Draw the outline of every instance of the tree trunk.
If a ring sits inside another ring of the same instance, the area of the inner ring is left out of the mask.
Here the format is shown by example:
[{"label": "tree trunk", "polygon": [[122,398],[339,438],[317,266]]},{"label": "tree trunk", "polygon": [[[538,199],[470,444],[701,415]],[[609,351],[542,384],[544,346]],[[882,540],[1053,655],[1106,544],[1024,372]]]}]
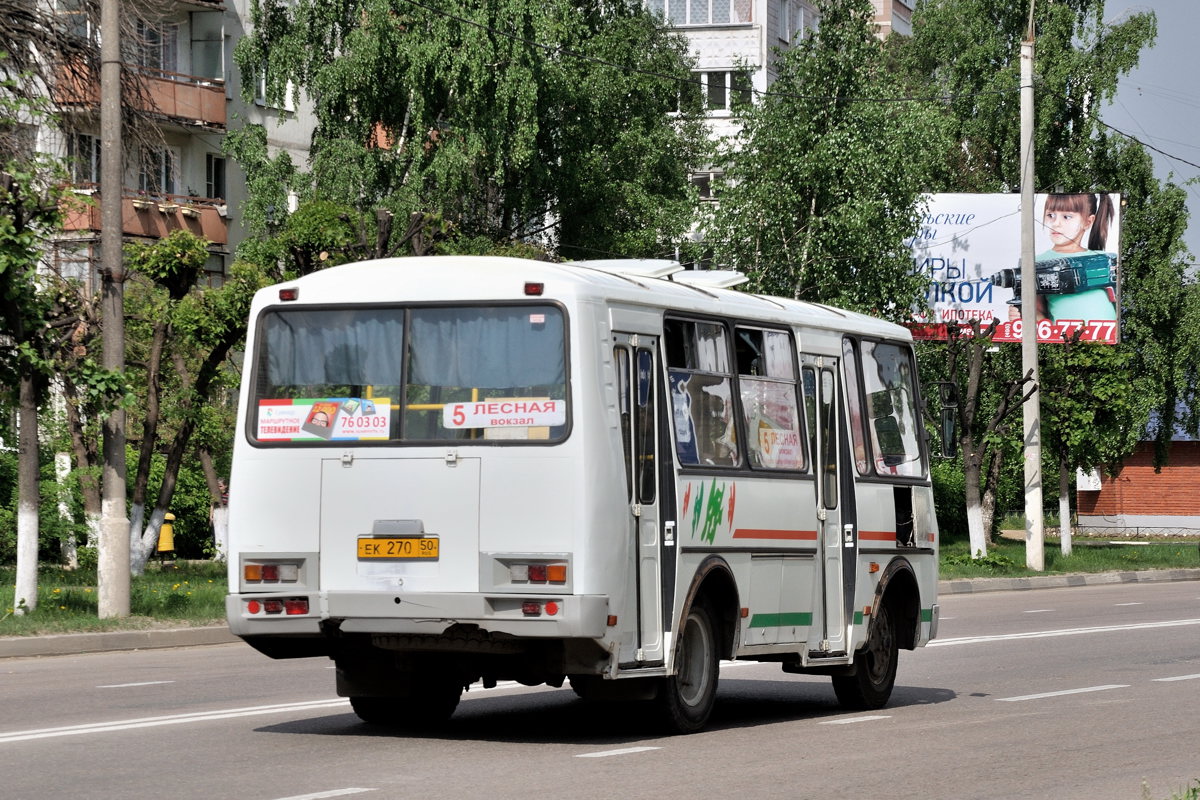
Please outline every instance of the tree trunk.
[{"label": "tree trunk", "polygon": [[218,477],[211,454],[207,448],[198,448],[198,454],[211,495],[211,504],[210,519],[214,540],[214,558],[219,561],[225,561],[228,553],[228,530],[227,483]]},{"label": "tree trunk", "polygon": [[[71,458],[68,452],[57,452],[55,456],[55,471],[58,490],[58,512],[61,519],[69,525],[72,521],[69,503],[71,496],[66,484],[71,468]],[[70,570],[78,569],[78,551],[75,536],[72,531],[62,542],[62,553],[65,567]]]},{"label": "tree trunk", "polygon": [[978,459],[973,452],[964,450],[963,467],[965,487],[966,513],[967,517],[970,549],[972,558],[987,556],[987,540],[984,524],[980,487],[980,469]]},{"label": "tree trunk", "polygon": [[[168,323],[163,319],[159,319],[154,326],[151,346],[146,368],[147,394],[138,464],[131,496],[131,503],[134,508],[145,507],[146,491],[157,441],[157,430],[160,416],[161,388],[160,374],[162,356],[168,334]],[[136,541],[140,525],[131,518],[131,542]],[[131,517],[136,512],[131,511]]]},{"label": "tree trunk", "polygon": [[[164,472],[157,499],[145,529],[141,534],[139,543],[131,537],[130,565],[134,575],[141,575],[157,543],[159,530],[174,493],[179,470],[195,427],[195,415],[190,412],[192,400],[185,400],[181,408],[183,418],[168,451]],[[172,361],[179,374],[185,397],[198,397],[202,403],[207,399],[214,383],[218,377],[220,366],[239,337],[238,330],[229,330],[205,357],[193,386],[185,361],[178,353],[172,354]],[[186,392],[190,385],[192,392]]]},{"label": "tree trunk", "polygon": [[85,515],[87,530],[87,546],[94,549],[98,546],[102,511],[101,489],[97,476],[100,466],[99,457],[94,437],[86,436],[78,407],[78,389],[71,381],[64,381],[64,389],[67,399],[67,420]]},{"label": "tree trunk", "polygon": [[1071,469],[1068,455],[1065,451],[1060,454],[1059,490],[1060,547],[1063,556],[1070,556],[1072,552],[1072,527],[1070,503],[1071,483]]},{"label": "tree trunk", "polygon": [[20,377],[19,394],[17,555],[17,567],[13,611],[19,615],[34,611],[38,603],[39,465],[38,428],[35,381],[31,374]]}]

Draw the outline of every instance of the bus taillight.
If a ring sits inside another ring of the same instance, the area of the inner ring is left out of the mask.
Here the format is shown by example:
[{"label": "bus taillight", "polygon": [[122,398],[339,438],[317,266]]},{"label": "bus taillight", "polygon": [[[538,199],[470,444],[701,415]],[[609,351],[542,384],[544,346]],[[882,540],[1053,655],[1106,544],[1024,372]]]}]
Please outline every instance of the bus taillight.
[{"label": "bus taillight", "polygon": [[509,565],[510,580],[514,582],[545,583],[567,583],[567,563],[514,563]]},{"label": "bus taillight", "polygon": [[243,579],[249,583],[294,583],[298,581],[300,564],[296,562],[247,562],[243,564]]},{"label": "bus taillight", "polygon": [[553,616],[557,615],[560,609],[559,603],[553,600],[547,601],[527,600],[522,602],[521,606],[523,615],[527,617],[536,617],[540,616],[544,613],[549,616]]}]

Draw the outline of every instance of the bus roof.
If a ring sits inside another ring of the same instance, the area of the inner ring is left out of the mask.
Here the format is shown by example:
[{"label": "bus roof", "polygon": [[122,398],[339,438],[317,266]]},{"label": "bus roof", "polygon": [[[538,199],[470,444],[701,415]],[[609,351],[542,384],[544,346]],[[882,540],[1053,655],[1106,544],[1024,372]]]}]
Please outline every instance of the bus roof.
[{"label": "bus roof", "polygon": [[403,302],[506,301],[528,298],[526,284],[541,284],[543,299],[570,301],[601,301],[818,328],[911,340],[909,329],[875,317],[819,304],[740,291],[728,287],[741,282],[737,273],[716,270],[710,280],[701,277],[705,272],[684,272],[676,261],[640,259],[569,262],[560,263],[504,257],[474,256],[428,256],[378,259],[333,267],[261,290],[255,297],[253,314],[280,302],[279,290],[290,286],[299,289],[295,303],[306,305]]}]

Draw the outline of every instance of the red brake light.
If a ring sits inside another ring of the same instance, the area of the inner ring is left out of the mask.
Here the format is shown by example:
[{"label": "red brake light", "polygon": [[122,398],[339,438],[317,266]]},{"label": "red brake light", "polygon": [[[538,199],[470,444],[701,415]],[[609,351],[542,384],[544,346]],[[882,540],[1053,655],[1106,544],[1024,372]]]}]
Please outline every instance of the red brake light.
[{"label": "red brake light", "polygon": [[541,296],[544,291],[544,284],[539,282],[525,282],[524,287],[524,294],[527,296]]},{"label": "red brake light", "polygon": [[522,601],[522,613],[526,616],[540,616],[542,611],[541,603],[537,601]]},{"label": "red brake light", "polygon": [[276,564],[264,564],[262,567],[262,581],[279,581],[279,566]]},{"label": "red brake light", "polygon": [[299,292],[298,287],[287,287],[279,289],[279,299],[282,301],[294,301],[298,299],[298,294]]},{"label": "red brake light", "polygon": [[545,582],[548,580],[547,565],[541,564],[529,564],[529,574],[528,578],[530,582]]},{"label": "red brake light", "polygon": [[309,603],[307,598],[291,598],[284,601],[285,614],[290,615],[303,615],[308,613],[309,609]]}]

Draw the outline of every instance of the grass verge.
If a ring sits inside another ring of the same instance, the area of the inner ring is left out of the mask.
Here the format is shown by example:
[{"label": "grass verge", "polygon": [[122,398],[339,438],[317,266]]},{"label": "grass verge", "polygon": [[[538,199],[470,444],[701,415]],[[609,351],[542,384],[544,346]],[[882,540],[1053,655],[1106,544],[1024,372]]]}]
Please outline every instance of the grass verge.
[{"label": "grass verge", "polygon": [[29,614],[14,614],[15,567],[0,565],[0,636],[19,636],[210,625],[224,622],[224,601],[227,583],[224,564],[212,562],[178,562],[174,567],[151,564],[143,575],[133,578],[130,589],[131,617],[119,619],[98,619],[97,582],[94,570],[69,571],[58,567],[44,566],[39,570],[37,608]]},{"label": "grass verge", "polygon": [[972,560],[968,541],[952,540],[942,544],[939,578],[946,580],[988,577],[1030,577],[1035,575],[1188,568],[1200,568],[1200,543],[1193,539],[1162,542],[1140,540],[1135,543],[1117,543],[1108,539],[1088,539],[1076,537],[1073,541],[1072,555],[1063,557],[1059,540],[1047,539],[1044,551],[1045,571],[1037,572],[1026,568],[1026,547],[1024,542],[999,538],[989,546],[987,556]]}]

